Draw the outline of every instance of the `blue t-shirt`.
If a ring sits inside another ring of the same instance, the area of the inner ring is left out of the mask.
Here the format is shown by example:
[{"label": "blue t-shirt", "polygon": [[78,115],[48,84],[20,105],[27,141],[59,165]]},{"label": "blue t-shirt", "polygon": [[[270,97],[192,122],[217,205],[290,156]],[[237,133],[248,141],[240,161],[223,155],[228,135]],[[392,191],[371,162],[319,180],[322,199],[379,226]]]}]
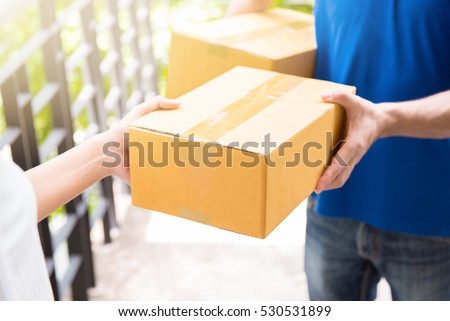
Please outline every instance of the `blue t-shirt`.
[{"label": "blue t-shirt", "polygon": [[[450,0],[316,0],[315,10],[318,46],[316,72],[316,78],[357,86],[359,95],[374,102],[401,101],[416,99],[450,89]],[[323,215],[356,219],[383,230],[420,235],[450,236],[450,141],[446,139],[419,139],[399,137],[392,137],[378,140],[354,170],[350,178],[343,188],[322,193],[318,198],[317,211]]]}]

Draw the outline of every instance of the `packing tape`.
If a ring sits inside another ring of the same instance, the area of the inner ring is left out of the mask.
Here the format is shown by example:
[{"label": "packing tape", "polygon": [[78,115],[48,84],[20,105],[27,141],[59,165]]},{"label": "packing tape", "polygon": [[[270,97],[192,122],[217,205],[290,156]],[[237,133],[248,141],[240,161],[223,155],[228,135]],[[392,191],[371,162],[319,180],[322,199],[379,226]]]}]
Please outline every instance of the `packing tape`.
[{"label": "packing tape", "polygon": [[303,21],[298,21],[294,22],[288,23],[275,27],[259,30],[253,31],[246,33],[225,37],[219,39],[215,42],[224,45],[228,45],[246,41],[251,40],[259,39],[276,35],[282,32],[291,32],[312,25],[312,23]]},{"label": "packing tape", "polygon": [[225,57],[227,54],[228,50],[227,46],[242,42],[269,37],[276,35],[282,32],[290,32],[307,27],[312,25],[312,22],[302,21],[296,21],[288,23],[275,27],[258,30],[236,35],[221,38],[217,39],[213,39],[209,40],[208,52],[213,55]]},{"label": "packing tape", "polygon": [[302,83],[304,79],[294,76],[278,74],[250,91],[244,96],[230,105],[212,115],[199,123],[181,135],[188,138],[192,133],[196,140],[211,142],[217,141],[221,137],[271,105],[290,91]]},{"label": "packing tape", "polygon": [[180,207],[178,215],[183,218],[201,223],[208,225],[211,225],[211,220],[210,216],[206,215],[190,209],[184,207]]}]

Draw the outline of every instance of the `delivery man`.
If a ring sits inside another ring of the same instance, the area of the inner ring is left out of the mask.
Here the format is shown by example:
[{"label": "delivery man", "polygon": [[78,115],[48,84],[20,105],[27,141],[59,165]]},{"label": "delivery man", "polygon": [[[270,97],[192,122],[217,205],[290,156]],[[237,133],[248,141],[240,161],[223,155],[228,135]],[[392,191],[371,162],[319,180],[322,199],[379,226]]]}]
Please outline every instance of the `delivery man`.
[{"label": "delivery man", "polygon": [[[382,276],[390,284],[393,300],[450,300],[450,147],[450,46],[450,1],[442,0],[315,0],[316,29],[318,49],[315,76],[322,79],[357,86],[360,97],[341,92],[323,93],[324,101],[340,103],[346,110],[348,120],[346,142],[322,176],[316,188],[317,198],[309,201],[305,261],[310,298],[314,300],[373,300],[376,295],[376,285]],[[234,0],[228,10],[229,15],[266,9],[271,0]]]}]

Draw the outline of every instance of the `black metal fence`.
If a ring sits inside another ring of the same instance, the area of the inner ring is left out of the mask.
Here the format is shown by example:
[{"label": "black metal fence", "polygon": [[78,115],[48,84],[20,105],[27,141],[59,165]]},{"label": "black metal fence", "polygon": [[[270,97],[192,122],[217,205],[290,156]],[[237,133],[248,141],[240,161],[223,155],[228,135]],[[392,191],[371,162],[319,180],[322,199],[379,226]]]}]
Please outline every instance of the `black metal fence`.
[{"label": "black metal fence", "polygon": [[[0,87],[6,128],[0,136],[0,149],[10,148],[13,160],[24,170],[34,167],[56,154],[60,154],[74,146],[78,142],[74,138],[74,124],[81,115],[87,116],[87,125],[83,132],[83,139],[107,129],[109,122],[122,116],[128,109],[156,93],[156,66],[153,58],[149,12],[150,0],[71,0],[63,11],[56,10],[54,0],[29,0],[30,5],[37,6],[40,19],[40,28],[0,70]],[[71,287],[73,300],[88,300],[87,289],[95,285],[95,277],[91,250],[90,231],[95,221],[102,219],[105,242],[111,242],[110,229],[116,225],[112,178],[106,178],[99,183],[94,208],[88,201],[88,191],[65,205],[64,224],[56,233],[51,231],[48,218],[38,225],[48,270],[55,297],[58,301]],[[27,67],[27,60],[37,51],[41,52],[43,58],[42,71],[45,76],[45,83],[35,95],[30,89],[31,76]],[[79,19],[81,26],[78,31],[81,41],[76,49],[69,54],[64,50],[61,35],[66,27],[66,22],[75,17]],[[42,109],[50,107],[51,129],[42,143],[37,142],[36,117]],[[67,245],[69,255],[68,266],[61,274],[54,252],[62,245]],[[68,76],[77,67],[81,72],[81,89],[76,93],[71,92]],[[108,49],[99,50],[98,37],[106,35],[109,42]],[[127,21],[122,25],[121,20]]]}]

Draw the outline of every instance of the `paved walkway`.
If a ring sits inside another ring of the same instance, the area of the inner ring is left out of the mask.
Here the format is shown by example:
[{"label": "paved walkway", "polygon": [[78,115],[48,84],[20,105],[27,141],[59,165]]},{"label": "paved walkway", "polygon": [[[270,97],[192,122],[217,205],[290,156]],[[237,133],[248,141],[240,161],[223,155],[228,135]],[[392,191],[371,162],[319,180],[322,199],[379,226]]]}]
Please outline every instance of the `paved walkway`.
[{"label": "paved walkway", "polygon": [[[128,196],[122,196],[118,201],[118,214],[121,228],[113,243],[108,245],[102,245],[101,238],[94,235],[94,250],[97,279],[97,287],[90,291],[91,300],[308,300],[305,274],[303,270],[303,251],[305,232],[305,203],[300,205],[265,241],[236,234],[163,214],[155,213],[132,207]],[[389,298],[387,284],[380,284],[381,298]]]}]

